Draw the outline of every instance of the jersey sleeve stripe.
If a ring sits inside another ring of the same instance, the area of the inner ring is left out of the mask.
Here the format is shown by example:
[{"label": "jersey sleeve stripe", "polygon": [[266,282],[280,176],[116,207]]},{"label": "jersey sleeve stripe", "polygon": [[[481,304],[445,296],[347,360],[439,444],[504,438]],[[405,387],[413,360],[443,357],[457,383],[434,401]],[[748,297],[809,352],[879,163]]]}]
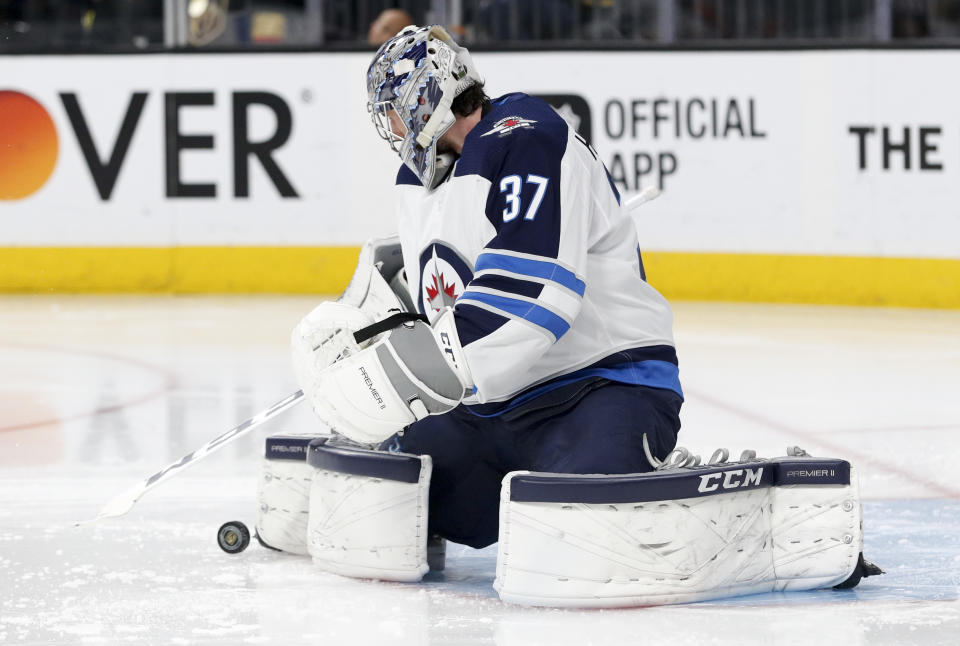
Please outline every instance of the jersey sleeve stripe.
[{"label": "jersey sleeve stripe", "polygon": [[488,272],[479,275],[475,275],[468,287],[482,287],[536,299],[544,291],[545,285],[550,283],[541,280],[533,281],[513,276]]},{"label": "jersey sleeve stripe", "polygon": [[[556,337],[548,330],[540,326],[525,319],[512,316],[508,313],[496,308],[489,304],[477,301],[470,301],[469,306],[474,310],[484,311],[489,314],[499,316],[507,323],[516,323],[528,328],[536,332],[550,343],[556,342]],[[458,303],[458,308],[466,304]],[[468,347],[465,344],[464,348]]]},{"label": "jersey sleeve stripe", "polygon": [[572,314],[566,313],[564,305],[569,305],[566,303],[557,304],[543,298],[533,298],[499,290],[471,284],[466,291],[473,294],[486,294],[524,302],[547,310],[566,321],[571,326],[579,307],[575,307]]},{"label": "jersey sleeve stripe", "polygon": [[[513,279],[523,283],[536,284],[542,287],[549,287],[557,290],[566,292],[572,298],[581,299],[581,295],[566,287],[549,279],[532,276],[525,274],[522,275],[500,269],[485,269],[474,274],[474,281],[489,277],[496,276]],[[524,293],[519,291],[516,293]]]},{"label": "jersey sleeve stripe", "polygon": [[559,315],[537,304],[497,294],[475,291],[468,289],[458,298],[458,302],[463,301],[475,301],[494,308],[511,318],[520,319],[530,322],[550,333],[557,341],[570,329],[570,324]]},{"label": "jersey sleeve stripe", "polygon": [[585,283],[571,271],[554,262],[543,260],[536,260],[488,251],[479,255],[475,265],[475,272],[478,273],[485,270],[498,269],[508,271],[512,273],[550,280],[569,289],[582,297],[585,291]]},{"label": "jersey sleeve stripe", "polygon": [[572,323],[578,315],[581,309],[582,303],[582,299],[570,291],[554,283],[547,283],[538,297],[537,302],[538,304],[559,314],[564,318]]}]

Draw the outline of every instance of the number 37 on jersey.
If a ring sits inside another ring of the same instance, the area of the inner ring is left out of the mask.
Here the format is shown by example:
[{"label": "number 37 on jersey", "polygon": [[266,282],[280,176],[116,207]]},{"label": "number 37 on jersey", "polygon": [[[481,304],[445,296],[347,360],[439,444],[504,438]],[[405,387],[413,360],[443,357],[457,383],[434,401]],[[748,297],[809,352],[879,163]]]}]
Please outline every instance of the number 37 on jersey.
[{"label": "number 37 on jersey", "polygon": [[[499,186],[500,192],[505,198],[505,206],[502,212],[504,224],[513,221],[523,212],[523,219],[531,221],[535,219],[549,184],[549,178],[529,173],[525,178],[515,174],[501,178]],[[532,197],[525,201],[522,196],[524,184],[535,188]]]}]

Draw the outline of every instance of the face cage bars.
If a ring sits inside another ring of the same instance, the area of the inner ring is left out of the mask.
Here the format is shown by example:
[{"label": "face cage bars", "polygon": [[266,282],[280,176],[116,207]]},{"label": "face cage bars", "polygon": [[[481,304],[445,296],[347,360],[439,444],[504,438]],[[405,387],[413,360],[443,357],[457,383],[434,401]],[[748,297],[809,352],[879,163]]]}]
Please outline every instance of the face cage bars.
[{"label": "face cage bars", "polygon": [[[394,105],[393,101],[382,101],[374,103],[368,103],[368,111],[371,115],[371,119],[380,137],[387,141],[393,151],[399,154],[404,140],[409,130]],[[402,135],[396,132],[395,127],[403,129]],[[390,113],[396,116],[393,120],[390,116]]]}]

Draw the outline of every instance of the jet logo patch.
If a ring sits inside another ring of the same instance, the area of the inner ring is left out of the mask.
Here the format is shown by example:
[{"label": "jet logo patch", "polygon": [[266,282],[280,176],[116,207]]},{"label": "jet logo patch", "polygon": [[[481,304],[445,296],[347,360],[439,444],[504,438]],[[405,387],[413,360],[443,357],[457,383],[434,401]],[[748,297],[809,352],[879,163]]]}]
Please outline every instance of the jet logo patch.
[{"label": "jet logo patch", "polygon": [[527,119],[517,116],[513,116],[498,120],[490,131],[481,134],[481,138],[493,134],[498,134],[503,135],[519,128],[532,128],[537,121]]},{"label": "jet logo patch", "polygon": [[436,312],[442,311],[447,306],[453,306],[472,278],[472,273],[466,262],[453,250],[441,243],[433,242],[420,255],[420,288],[418,308],[421,312],[429,316]]}]

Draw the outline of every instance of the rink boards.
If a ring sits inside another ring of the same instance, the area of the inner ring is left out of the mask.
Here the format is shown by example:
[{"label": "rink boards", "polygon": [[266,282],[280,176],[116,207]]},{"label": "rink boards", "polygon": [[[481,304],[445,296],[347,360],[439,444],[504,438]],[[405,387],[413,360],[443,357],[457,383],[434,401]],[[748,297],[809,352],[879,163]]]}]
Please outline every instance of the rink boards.
[{"label": "rink boards", "polygon": [[[625,198],[652,184],[663,189],[663,197],[639,209],[637,224],[648,275],[656,287],[672,298],[960,307],[960,183],[956,179],[960,159],[960,88],[930,80],[950,78],[960,60],[960,51],[573,52],[477,53],[491,96],[517,89],[544,96],[595,146]],[[267,292],[338,292],[350,277],[358,245],[369,236],[393,231],[390,189],[398,162],[377,138],[367,119],[363,82],[367,53],[269,53],[265,54],[164,54],[133,56],[4,57],[0,95],[4,156],[0,160],[0,291]]]}]

